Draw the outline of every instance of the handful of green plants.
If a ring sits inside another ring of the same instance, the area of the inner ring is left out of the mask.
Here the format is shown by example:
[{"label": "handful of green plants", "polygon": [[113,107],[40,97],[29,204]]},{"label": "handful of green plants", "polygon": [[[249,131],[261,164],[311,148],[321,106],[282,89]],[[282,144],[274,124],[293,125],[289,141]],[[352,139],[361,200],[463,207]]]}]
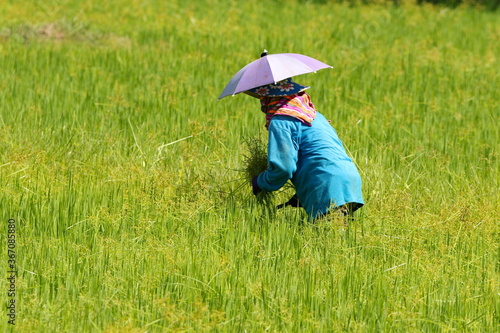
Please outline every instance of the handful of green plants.
[{"label": "handful of green plants", "polygon": [[247,180],[250,181],[256,176],[267,169],[268,165],[267,158],[267,149],[266,145],[260,137],[248,138],[245,142],[247,147],[247,153],[244,157],[244,169],[245,175]]},{"label": "handful of green plants", "polygon": [[[245,140],[247,150],[247,154],[244,157],[243,164],[244,162],[244,171],[246,180],[251,183],[252,179],[257,176],[262,172],[266,170],[268,166],[267,157],[267,145],[260,137],[256,136]],[[267,201],[271,198],[273,192],[261,191],[257,196],[257,198],[260,202]]]}]

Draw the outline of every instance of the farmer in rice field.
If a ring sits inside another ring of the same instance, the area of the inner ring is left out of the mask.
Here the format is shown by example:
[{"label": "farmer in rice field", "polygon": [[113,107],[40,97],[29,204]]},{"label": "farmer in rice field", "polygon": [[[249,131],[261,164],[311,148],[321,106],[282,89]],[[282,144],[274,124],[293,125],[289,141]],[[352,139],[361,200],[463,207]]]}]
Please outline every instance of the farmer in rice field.
[{"label": "farmer in rice field", "polygon": [[322,218],[332,212],[336,212],[343,216],[350,216],[364,204],[361,188],[361,178],[355,165],[344,149],[343,145],[336,132],[323,115],[316,110],[305,90],[310,87],[300,85],[289,78],[274,84],[269,84],[245,91],[247,94],[260,99],[261,109],[266,116],[266,127],[268,131],[268,169],[252,179],[252,188],[255,195],[262,191],[275,191],[279,189],[289,180],[294,184],[297,193],[286,203],[277,207],[280,208],[287,206],[303,207],[311,220]]}]

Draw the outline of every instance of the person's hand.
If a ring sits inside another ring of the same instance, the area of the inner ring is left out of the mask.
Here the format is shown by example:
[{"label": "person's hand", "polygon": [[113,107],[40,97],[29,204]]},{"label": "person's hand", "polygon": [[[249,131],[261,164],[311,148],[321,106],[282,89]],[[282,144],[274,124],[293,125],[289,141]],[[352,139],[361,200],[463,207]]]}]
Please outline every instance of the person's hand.
[{"label": "person's hand", "polygon": [[251,180],[253,194],[256,196],[261,192],[262,192],[262,189],[258,186],[257,179],[258,176],[256,176]]},{"label": "person's hand", "polygon": [[302,207],[302,206],[296,195],[296,194],[292,196],[292,198],[285,203],[281,204],[276,207],[276,209],[280,209],[288,206],[297,207]]}]

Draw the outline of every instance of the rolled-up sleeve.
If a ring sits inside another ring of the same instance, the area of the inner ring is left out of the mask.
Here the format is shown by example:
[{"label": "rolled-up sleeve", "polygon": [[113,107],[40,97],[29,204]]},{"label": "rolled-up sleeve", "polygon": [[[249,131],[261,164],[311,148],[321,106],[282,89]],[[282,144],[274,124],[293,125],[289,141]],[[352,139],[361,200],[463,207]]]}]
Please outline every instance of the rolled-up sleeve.
[{"label": "rolled-up sleeve", "polygon": [[278,126],[273,126],[274,119],[269,127],[268,146],[268,169],[260,174],[257,179],[258,186],[265,191],[274,191],[280,189],[288,180],[292,178],[297,169],[298,153],[298,146],[294,143],[293,136],[289,130]]}]

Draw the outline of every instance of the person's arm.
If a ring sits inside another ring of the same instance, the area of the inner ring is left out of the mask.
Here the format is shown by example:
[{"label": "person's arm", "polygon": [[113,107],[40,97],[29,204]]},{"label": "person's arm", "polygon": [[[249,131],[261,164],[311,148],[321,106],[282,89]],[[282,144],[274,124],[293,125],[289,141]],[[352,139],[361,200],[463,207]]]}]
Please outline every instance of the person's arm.
[{"label": "person's arm", "polygon": [[297,168],[298,154],[298,147],[294,142],[293,137],[289,129],[293,129],[293,126],[286,129],[280,126],[273,126],[273,122],[285,121],[289,120],[283,120],[273,119],[269,128],[268,151],[268,169],[257,176],[256,183],[261,190],[270,191],[274,191],[280,189],[288,180],[292,178]]}]

